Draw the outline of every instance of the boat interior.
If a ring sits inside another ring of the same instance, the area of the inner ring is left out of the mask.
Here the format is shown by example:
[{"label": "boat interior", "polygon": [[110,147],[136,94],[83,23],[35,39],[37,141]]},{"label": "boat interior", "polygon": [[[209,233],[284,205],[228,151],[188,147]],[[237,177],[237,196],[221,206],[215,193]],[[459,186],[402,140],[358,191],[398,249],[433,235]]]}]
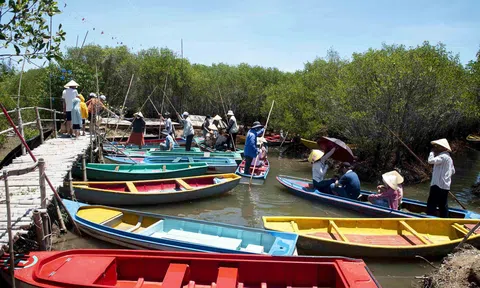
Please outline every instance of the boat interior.
[{"label": "boat interior", "polygon": [[[418,201],[406,200],[404,199],[400,206],[401,210],[407,212],[422,214],[426,214],[427,209],[426,204]],[[304,191],[310,192],[314,191],[313,187],[305,181],[296,180],[292,179],[285,179],[288,181],[303,188]],[[465,214],[460,211],[453,209],[449,209],[449,218],[458,218],[462,219],[465,218]],[[361,195],[358,201],[364,202],[370,204],[368,201],[368,196],[373,192],[361,191]],[[437,211],[437,217],[439,217],[439,211]]]},{"label": "boat interior", "polygon": [[173,164],[153,164],[148,166],[144,165],[138,166],[140,165],[120,164],[88,164],[88,168],[96,169],[100,169],[105,170],[103,169],[111,170],[119,172],[160,172],[173,171],[181,169],[185,169],[195,167],[199,167],[206,166],[199,163],[190,163],[192,164],[187,163],[183,164],[184,163],[177,163]]},{"label": "boat interior", "polygon": [[82,182],[74,183],[74,187],[81,188],[89,188],[112,191],[121,192],[148,193],[163,193],[185,191],[204,188],[216,184],[228,181],[233,179],[236,175],[211,175],[213,176],[186,178],[180,178],[152,181],[145,181],[109,182]]},{"label": "boat interior", "polygon": [[[250,167],[250,173],[252,173],[253,172],[255,176],[264,176],[267,171],[269,167],[269,162],[267,161],[258,161],[255,166],[255,168],[254,170],[255,158],[252,162],[252,164]],[[245,161],[241,161],[243,162],[239,165],[239,172],[241,173],[245,173]]]},{"label": "boat interior", "polygon": [[205,157],[207,158],[199,157],[168,157],[157,158],[153,157],[151,158],[147,158],[149,163],[162,163],[166,162],[179,163],[205,163],[218,165],[219,164],[231,164],[236,165],[236,163],[234,159],[226,158],[211,158]]},{"label": "boat interior", "polygon": [[91,222],[115,229],[153,238],[174,241],[180,241],[194,244],[205,245],[225,249],[249,252],[259,254],[268,253],[272,248],[287,251],[291,247],[286,247],[286,243],[272,235],[268,232],[243,229],[242,230],[232,227],[225,226],[192,221],[188,221],[172,218],[159,218],[123,212],[119,210],[96,207],[86,207],[81,209],[77,212],[77,216]]},{"label": "boat interior", "polygon": [[[134,255],[108,255],[71,255],[66,255],[54,258],[45,263],[39,271],[35,271],[35,277],[39,283],[63,286],[68,284],[82,287],[165,288],[196,287],[200,288],[215,287],[229,288],[246,287],[264,288],[271,287],[327,287],[344,288],[351,287],[349,282],[365,283],[373,280],[365,273],[364,262],[345,262],[340,260],[320,262],[275,261],[262,259],[261,261],[257,260],[240,259],[233,261],[223,258],[194,258],[144,255],[138,258]],[[346,276],[350,276],[350,281],[345,280]],[[81,276],[77,272],[82,271]],[[358,274],[359,269],[363,270]]]},{"label": "boat interior", "polygon": [[[287,218],[267,218],[267,222],[266,227],[270,225],[275,230],[294,232],[299,234],[348,243],[401,247],[440,244],[463,238],[475,225],[480,220],[460,220],[463,222],[458,222],[454,220],[432,219],[433,220],[413,219],[407,219],[403,220],[393,219],[377,219],[367,220],[363,219],[359,221],[351,219],[341,219]],[[477,233],[476,231],[471,237],[473,238]]]}]

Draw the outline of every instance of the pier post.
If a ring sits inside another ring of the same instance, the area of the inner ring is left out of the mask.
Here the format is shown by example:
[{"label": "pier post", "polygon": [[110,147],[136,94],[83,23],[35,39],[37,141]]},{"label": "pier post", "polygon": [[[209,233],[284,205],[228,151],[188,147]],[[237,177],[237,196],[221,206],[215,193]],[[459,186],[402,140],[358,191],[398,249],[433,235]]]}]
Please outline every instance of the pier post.
[{"label": "pier post", "polygon": [[97,139],[98,155],[98,160],[100,163],[104,163],[103,154],[102,143],[100,135],[97,135]]},{"label": "pier post", "polygon": [[73,180],[72,177],[71,169],[68,173],[68,178],[69,192],[72,199],[75,200],[76,198],[74,193],[72,181]]},{"label": "pier post", "polygon": [[42,125],[40,116],[39,111],[37,106],[35,106],[36,119],[37,123],[37,128],[39,131],[41,144],[45,143],[44,142],[43,128]]},{"label": "pier post", "polygon": [[65,233],[66,231],[66,227],[63,218],[63,216],[61,212],[58,204],[57,201],[56,197],[53,197],[53,203],[55,207],[57,215],[59,221],[60,229],[61,233]]},{"label": "pier post", "polygon": [[9,266],[9,270],[11,277],[12,287],[15,288],[15,280],[14,271],[15,264],[13,244],[13,239],[11,221],[11,212],[10,199],[8,181],[8,172],[7,170],[3,170],[3,174],[5,190],[6,200],[5,199],[6,204],[7,214],[7,227],[9,243],[9,258],[10,262]]},{"label": "pier post", "polygon": [[83,181],[87,181],[87,175],[86,162],[86,158],[85,154],[83,154],[81,155],[82,163],[82,171]]},{"label": "pier post", "polygon": [[40,194],[41,198],[41,208],[44,209],[46,208],[46,190],[45,171],[45,162],[43,158],[38,159],[39,177]]},{"label": "pier post", "polygon": [[51,247],[51,226],[50,228],[51,222],[46,209],[40,209],[43,210],[40,214],[42,219],[44,235],[44,241],[46,250]]},{"label": "pier post", "polygon": [[54,138],[57,138],[57,127],[56,110],[53,110],[53,132]]},{"label": "pier post", "polygon": [[33,217],[36,235],[36,238],[39,245],[40,251],[46,251],[46,247],[44,239],[44,228],[42,219],[40,211],[39,212],[36,208],[33,213]]},{"label": "pier post", "polygon": [[[21,111],[18,107],[17,109],[18,125],[18,129],[22,137],[24,138],[23,122],[21,114]],[[26,155],[26,149],[22,142],[21,147],[21,149],[22,155]]]}]

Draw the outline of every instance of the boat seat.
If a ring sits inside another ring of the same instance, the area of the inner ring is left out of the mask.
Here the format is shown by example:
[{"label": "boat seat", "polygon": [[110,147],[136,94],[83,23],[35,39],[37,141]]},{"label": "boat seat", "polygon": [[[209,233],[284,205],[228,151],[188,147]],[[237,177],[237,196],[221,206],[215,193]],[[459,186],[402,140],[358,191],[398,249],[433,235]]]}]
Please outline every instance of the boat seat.
[{"label": "boat seat", "polygon": [[398,234],[401,235],[402,235],[403,228],[404,229],[411,233],[413,235],[424,244],[427,245],[432,244],[431,242],[427,240],[424,236],[421,235],[404,221],[399,221],[400,228],[399,229]]},{"label": "boat seat", "polygon": [[187,183],[182,179],[176,179],[176,181],[179,185],[188,190],[193,190],[193,188]]},{"label": "boat seat", "polygon": [[157,231],[161,231],[163,230],[163,226],[164,220],[161,219],[149,226],[145,229],[139,233],[140,235],[149,236],[155,232]]},{"label": "boat seat", "polygon": [[143,220],[143,216],[139,216],[139,218],[136,225],[135,226],[131,228],[126,230],[126,232],[133,232],[141,227],[141,224]]},{"label": "boat seat", "polygon": [[133,288],[141,288],[143,286],[144,282],[144,278],[139,278],[137,281],[137,282]]},{"label": "boat seat", "polygon": [[157,232],[151,235],[152,237],[178,241],[187,242],[204,245],[227,249],[234,250],[238,250],[241,244],[242,240],[234,238],[222,237],[211,235],[172,229],[168,233],[162,232]]},{"label": "boat seat", "polygon": [[103,225],[107,222],[123,216],[123,212],[111,209],[101,208],[90,208],[88,209],[81,209],[77,212],[77,216],[86,220],[94,223]]},{"label": "boat seat", "polygon": [[166,273],[162,282],[162,287],[167,288],[182,287],[182,284],[186,274],[188,275],[188,272],[189,268],[188,264],[172,263],[170,263]]},{"label": "boat seat", "polygon": [[138,191],[136,187],[133,183],[134,182],[126,182],[126,185],[130,193],[131,192],[138,193]]},{"label": "boat seat", "polygon": [[461,226],[457,223],[455,223],[451,225],[452,228],[457,231],[464,236],[465,236],[469,233],[468,232],[465,228]]},{"label": "boat seat", "polygon": [[220,267],[218,273],[217,277],[216,284],[217,287],[226,288],[236,288],[237,286],[238,270],[238,268],[232,267]]}]

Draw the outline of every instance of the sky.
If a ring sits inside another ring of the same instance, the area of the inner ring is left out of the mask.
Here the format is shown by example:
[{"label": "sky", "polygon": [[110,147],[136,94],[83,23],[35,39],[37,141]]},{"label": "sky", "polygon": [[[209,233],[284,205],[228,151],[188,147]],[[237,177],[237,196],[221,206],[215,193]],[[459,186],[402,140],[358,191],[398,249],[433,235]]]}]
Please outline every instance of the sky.
[{"label": "sky", "polygon": [[428,40],[431,44],[444,43],[449,51],[460,55],[461,62],[465,64],[474,59],[480,48],[480,0],[450,1],[424,1],[420,0],[384,1],[364,0],[360,1],[256,0],[233,1],[229,0],[179,0],[175,1],[153,0],[59,0],[59,5],[63,13],[54,17],[54,27],[61,23],[68,36],[61,47],[75,46],[77,41],[80,47],[87,30],[88,34],[85,43],[112,46],[125,45],[134,52],[151,47],[167,47],[179,53],[183,38],[184,56],[192,62],[209,65],[221,62],[229,64],[247,63],[253,65],[278,68],[283,71],[292,71],[303,69],[305,63],[319,57],[325,57],[329,49],[335,49],[342,58],[349,59],[354,52],[361,53],[370,48],[380,48],[382,44],[403,44],[408,47],[419,45]]}]

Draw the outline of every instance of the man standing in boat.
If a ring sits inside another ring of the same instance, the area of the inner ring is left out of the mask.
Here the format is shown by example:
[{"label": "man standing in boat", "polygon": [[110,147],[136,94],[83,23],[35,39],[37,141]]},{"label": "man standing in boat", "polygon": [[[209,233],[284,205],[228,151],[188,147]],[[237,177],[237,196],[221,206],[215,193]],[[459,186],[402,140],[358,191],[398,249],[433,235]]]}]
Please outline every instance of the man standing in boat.
[{"label": "man standing in boat", "polygon": [[186,140],[185,151],[190,151],[191,149],[191,145],[194,135],[194,130],[193,125],[190,118],[189,119],[189,114],[188,112],[184,112],[181,117],[177,112],[177,115],[178,119],[182,122],[183,126],[183,134]]},{"label": "man standing in boat", "polygon": [[264,131],[263,125],[261,125],[259,121],[255,121],[253,124],[252,128],[248,131],[246,138],[244,150],[245,160],[245,174],[250,174],[250,167],[254,158],[258,156],[259,150],[257,147],[257,137],[262,135]]},{"label": "man standing in boat", "polygon": [[449,143],[446,139],[441,139],[430,142],[433,146],[428,158],[428,163],[434,165],[433,168],[431,183],[429,195],[427,203],[427,214],[429,215],[436,216],[436,209],[439,207],[440,217],[444,218],[448,218],[448,196],[451,184],[451,178],[455,172],[453,161],[449,153],[451,150]]}]

